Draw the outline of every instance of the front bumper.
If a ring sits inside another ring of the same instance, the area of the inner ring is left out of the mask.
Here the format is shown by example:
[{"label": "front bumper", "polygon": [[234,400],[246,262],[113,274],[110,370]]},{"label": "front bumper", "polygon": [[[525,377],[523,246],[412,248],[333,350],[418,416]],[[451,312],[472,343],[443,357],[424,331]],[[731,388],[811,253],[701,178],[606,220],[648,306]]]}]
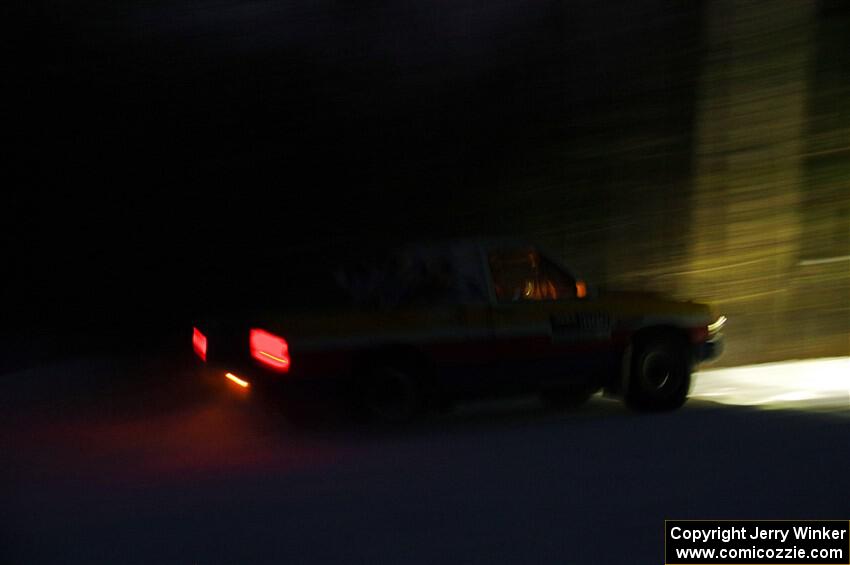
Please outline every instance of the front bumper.
[{"label": "front bumper", "polygon": [[723,335],[718,335],[709,340],[697,345],[695,353],[696,362],[707,362],[717,359],[723,352],[725,345],[725,341]]}]

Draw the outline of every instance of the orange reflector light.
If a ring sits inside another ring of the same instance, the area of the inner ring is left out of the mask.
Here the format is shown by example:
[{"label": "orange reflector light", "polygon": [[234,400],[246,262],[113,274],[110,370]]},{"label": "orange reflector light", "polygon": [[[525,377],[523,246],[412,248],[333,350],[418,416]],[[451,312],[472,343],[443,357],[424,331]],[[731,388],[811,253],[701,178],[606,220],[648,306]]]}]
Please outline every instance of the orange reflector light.
[{"label": "orange reflector light", "polygon": [[207,345],[207,338],[197,327],[193,327],[193,348],[196,355],[204,361],[206,361]]},{"label": "orange reflector light", "polygon": [[579,298],[585,298],[587,295],[587,287],[586,283],[582,280],[577,280],[575,284],[576,288],[576,296]]},{"label": "orange reflector light", "polygon": [[251,356],[269,369],[283,373],[288,372],[290,367],[290,359],[287,341],[283,338],[263,330],[254,328],[250,330],[250,340],[249,338]]},{"label": "orange reflector light", "polygon": [[231,381],[244,388],[248,388],[250,384],[246,381],[241,379],[235,375],[231,373],[226,373],[225,377]]}]

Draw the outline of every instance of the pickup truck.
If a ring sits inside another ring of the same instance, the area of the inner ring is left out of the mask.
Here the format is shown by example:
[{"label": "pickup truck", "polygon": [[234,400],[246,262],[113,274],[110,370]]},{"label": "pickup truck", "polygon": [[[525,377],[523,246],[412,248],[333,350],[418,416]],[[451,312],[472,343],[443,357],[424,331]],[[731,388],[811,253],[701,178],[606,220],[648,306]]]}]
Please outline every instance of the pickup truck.
[{"label": "pickup truck", "polygon": [[664,411],[679,408],[687,399],[694,365],[717,357],[722,350],[724,317],[716,315],[708,305],[669,299],[656,294],[604,291],[579,278],[535,244],[510,239],[470,239],[407,246],[384,255],[340,265],[325,278],[305,278],[302,304],[296,291],[289,308],[265,308],[236,316],[213,318],[194,325],[192,339],[195,354],[205,367],[240,389],[263,390],[322,384],[341,390],[365,416],[387,422],[403,423],[438,407],[490,395],[539,393],[548,404],[565,408],[578,405],[600,390],[624,399],[628,406],[641,411]]}]

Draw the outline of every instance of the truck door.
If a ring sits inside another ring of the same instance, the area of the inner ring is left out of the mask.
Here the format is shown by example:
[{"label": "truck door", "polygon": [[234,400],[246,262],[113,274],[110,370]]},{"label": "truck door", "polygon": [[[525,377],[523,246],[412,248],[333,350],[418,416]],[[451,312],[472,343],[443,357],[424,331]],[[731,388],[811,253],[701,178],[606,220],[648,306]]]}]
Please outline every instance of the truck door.
[{"label": "truck door", "polygon": [[491,307],[494,353],[500,379],[508,386],[513,381],[518,386],[538,386],[543,383],[565,379],[582,379],[601,370],[609,361],[613,321],[609,313],[600,310],[593,301],[586,297],[584,285],[533,247],[516,246],[487,251],[495,303]]}]

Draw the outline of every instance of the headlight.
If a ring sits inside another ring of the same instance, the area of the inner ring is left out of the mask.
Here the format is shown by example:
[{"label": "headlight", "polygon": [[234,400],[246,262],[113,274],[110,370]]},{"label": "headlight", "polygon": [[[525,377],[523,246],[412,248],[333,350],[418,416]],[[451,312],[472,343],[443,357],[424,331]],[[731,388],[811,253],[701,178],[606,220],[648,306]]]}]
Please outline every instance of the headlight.
[{"label": "headlight", "polygon": [[717,334],[724,326],[726,324],[727,318],[721,314],[716,321],[708,325],[707,327],[709,335],[710,336]]}]

